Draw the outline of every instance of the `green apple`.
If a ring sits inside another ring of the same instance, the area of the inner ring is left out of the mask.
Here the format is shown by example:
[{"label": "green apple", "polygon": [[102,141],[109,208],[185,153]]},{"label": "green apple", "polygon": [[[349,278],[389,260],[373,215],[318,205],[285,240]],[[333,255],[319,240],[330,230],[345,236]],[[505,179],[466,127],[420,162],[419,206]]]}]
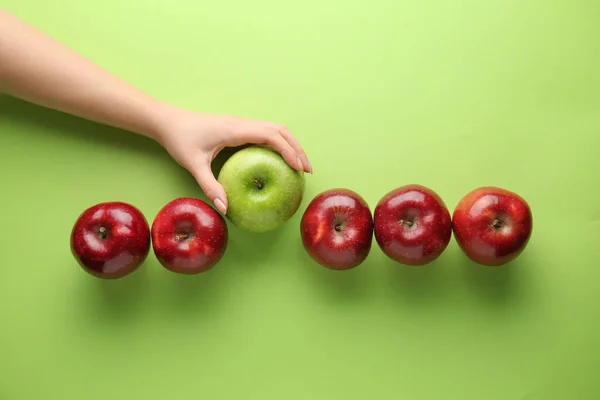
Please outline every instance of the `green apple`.
[{"label": "green apple", "polygon": [[278,152],[261,146],[250,146],[236,152],[225,162],[219,174],[218,179],[227,194],[228,202],[228,208],[226,216],[234,225],[241,229],[252,232],[265,232],[277,229],[295,214],[301,203],[304,191],[304,173],[291,168]]}]

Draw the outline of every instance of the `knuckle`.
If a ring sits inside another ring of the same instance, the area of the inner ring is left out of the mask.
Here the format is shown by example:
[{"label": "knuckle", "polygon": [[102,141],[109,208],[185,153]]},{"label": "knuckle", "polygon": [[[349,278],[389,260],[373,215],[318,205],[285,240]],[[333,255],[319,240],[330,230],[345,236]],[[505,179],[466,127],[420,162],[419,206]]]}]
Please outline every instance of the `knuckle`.
[{"label": "knuckle", "polygon": [[274,133],[271,137],[272,142],[279,147],[284,147],[285,145],[285,138],[284,140],[282,136],[277,133]]},{"label": "knuckle", "polygon": [[202,191],[209,197],[214,197],[211,195],[215,194],[215,191],[213,186],[205,183],[200,185]]},{"label": "knuckle", "polygon": [[213,193],[214,191],[214,186],[212,182],[205,176],[201,172],[197,174],[197,179],[196,179],[200,188],[204,193],[208,195]]},{"label": "knuckle", "polygon": [[272,132],[269,130],[261,130],[256,133],[257,139],[263,142],[269,142],[273,136]]},{"label": "knuckle", "polygon": [[277,130],[270,128],[272,129],[267,129],[265,130],[265,134],[269,137],[273,138],[279,136]]}]

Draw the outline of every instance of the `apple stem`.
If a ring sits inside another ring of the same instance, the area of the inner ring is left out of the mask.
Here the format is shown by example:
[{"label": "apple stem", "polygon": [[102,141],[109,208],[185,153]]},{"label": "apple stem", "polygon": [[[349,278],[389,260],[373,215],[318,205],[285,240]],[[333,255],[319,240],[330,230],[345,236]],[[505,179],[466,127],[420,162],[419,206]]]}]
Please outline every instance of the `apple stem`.
[{"label": "apple stem", "polygon": [[409,220],[400,220],[399,223],[400,225],[409,227],[409,228],[413,226],[413,222]]},{"label": "apple stem", "polygon": [[175,236],[175,241],[182,241],[187,239],[188,237],[189,239],[189,234],[185,233],[181,234],[179,234]]},{"label": "apple stem", "polygon": [[105,239],[107,238],[107,231],[105,227],[101,227],[98,229],[100,238],[104,240]]},{"label": "apple stem", "polygon": [[251,182],[259,188],[257,189],[262,189],[263,185],[257,180],[252,180]]}]

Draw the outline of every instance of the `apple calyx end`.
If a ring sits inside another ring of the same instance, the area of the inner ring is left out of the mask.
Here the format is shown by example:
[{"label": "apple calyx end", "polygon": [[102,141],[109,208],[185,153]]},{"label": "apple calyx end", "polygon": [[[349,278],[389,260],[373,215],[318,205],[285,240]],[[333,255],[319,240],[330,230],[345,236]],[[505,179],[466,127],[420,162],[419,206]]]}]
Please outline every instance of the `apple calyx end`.
[{"label": "apple calyx end", "polygon": [[498,229],[502,227],[503,226],[503,222],[502,220],[498,218],[494,218],[494,221],[493,219],[492,224],[493,228]]},{"label": "apple calyx end", "polygon": [[337,232],[341,232],[345,229],[344,228],[342,224],[337,224],[334,226],[334,230]]}]

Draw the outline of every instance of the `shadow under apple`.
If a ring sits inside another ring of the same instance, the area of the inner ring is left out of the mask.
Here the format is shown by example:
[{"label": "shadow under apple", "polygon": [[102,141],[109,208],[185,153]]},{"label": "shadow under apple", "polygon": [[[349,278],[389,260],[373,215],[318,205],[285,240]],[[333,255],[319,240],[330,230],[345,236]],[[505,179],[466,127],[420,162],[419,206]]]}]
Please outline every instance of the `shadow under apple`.
[{"label": "shadow under apple", "polygon": [[[90,275],[84,271],[76,271],[79,275],[75,286],[77,293],[72,303],[79,318],[92,329],[109,325],[130,324],[139,317],[148,299],[149,285],[149,263],[144,263],[136,271],[120,279],[101,279]],[[80,268],[77,266],[68,268]]]},{"label": "shadow under apple", "polygon": [[306,281],[306,285],[310,287],[312,293],[325,300],[341,303],[352,303],[364,301],[369,295],[371,288],[371,278],[373,270],[376,265],[370,256],[361,264],[354,268],[346,270],[331,270],[321,265],[312,259],[308,254],[299,239],[295,247],[295,254],[298,267]]},{"label": "shadow under apple", "polygon": [[461,267],[466,284],[465,286],[479,298],[493,305],[503,305],[520,300],[522,294],[520,289],[524,278],[523,273],[527,274],[528,256],[526,252],[507,264],[499,266],[486,266],[478,264],[472,261],[457,249],[457,264]]},{"label": "shadow under apple", "polygon": [[165,269],[159,264],[157,268],[164,269],[157,274],[156,296],[160,300],[160,304],[156,304],[157,310],[163,311],[166,316],[172,318],[195,319],[213,316],[221,307],[224,294],[229,290],[229,284],[233,278],[233,274],[228,269],[227,262],[220,262],[210,270],[196,274],[179,274]]},{"label": "shadow under apple", "polygon": [[228,261],[229,267],[238,271],[254,273],[271,264],[286,253],[282,244],[285,239],[286,234],[285,230],[289,228],[289,222],[270,232],[256,233],[248,232],[238,228],[228,222],[229,228]]},{"label": "shadow under apple", "polygon": [[397,300],[403,303],[420,304],[428,304],[439,300],[446,295],[448,288],[443,278],[444,277],[443,270],[447,264],[447,258],[444,252],[438,258],[428,264],[419,266],[405,265],[397,262],[381,253],[380,262],[385,271],[385,275],[388,287],[391,289],[393,297]]}]

